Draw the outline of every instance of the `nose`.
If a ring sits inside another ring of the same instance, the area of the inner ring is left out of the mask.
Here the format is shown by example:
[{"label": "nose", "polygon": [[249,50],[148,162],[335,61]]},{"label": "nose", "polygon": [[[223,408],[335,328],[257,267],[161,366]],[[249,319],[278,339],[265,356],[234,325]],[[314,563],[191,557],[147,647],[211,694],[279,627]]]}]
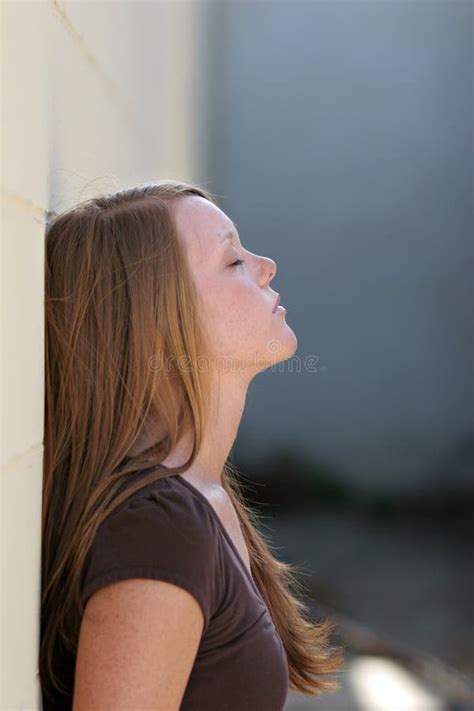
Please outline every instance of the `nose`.
[{"label": "nose", "polygon": [[276,262],[272,259],[268,257],[261,257],[262,263],[262,276],[268,283],[272,280],[276,274],[277,270],[277,266]]}]

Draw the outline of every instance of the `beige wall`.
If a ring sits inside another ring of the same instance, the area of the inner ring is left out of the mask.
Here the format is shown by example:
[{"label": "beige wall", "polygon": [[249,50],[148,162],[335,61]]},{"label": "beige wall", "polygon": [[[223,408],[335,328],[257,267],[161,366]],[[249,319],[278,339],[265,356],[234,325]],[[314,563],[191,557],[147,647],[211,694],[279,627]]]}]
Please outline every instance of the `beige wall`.
[{"label": "beige wall", "polygon": [[201,90],[206,28],[205,3],[190,2],[70,2],[66,0],[45,0],[38,2],[1,2],[2,34],[2,280],[2,350],[1,597],[1,662],[2,678],[0,702],[1,711],[41,708],[37,667],[39,631],[40,561],[40,527],[43,439],[43,279],[44,211],[59,211],[92,194],[150,180],[173,178],[199,181],[205,143],[206,112]]}]

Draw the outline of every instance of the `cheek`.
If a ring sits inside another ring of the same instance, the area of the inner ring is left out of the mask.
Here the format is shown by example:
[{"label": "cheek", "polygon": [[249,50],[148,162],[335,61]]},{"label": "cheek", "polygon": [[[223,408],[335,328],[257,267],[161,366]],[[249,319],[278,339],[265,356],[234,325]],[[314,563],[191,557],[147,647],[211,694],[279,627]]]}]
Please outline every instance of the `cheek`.
[{"label": "cheek", "polygon": [[255,322],[258,316],[247,300],[246,302],[244,291],[239,295],[237,291],[234,291],[231,296],[229,293],[225,294],[216,295],[213,301],[209,302],[207,311],[208,319],[208,324],[215,340],[222,345],[230,346],[231,345],[235,346],[240,342],[248,340],[249,336],[255,328]]},{"label": "cheek", "polygon": [[220,284],[212,284],[202,285],[206,318],[210,331],[216,339],[222,343],[241,339],[246,341],[254,339],[271,326],[271,306],[267,304],[258,289],[242,280],[235,278]]},{"label": "cheek", "polygon": [[255,309],[257,302],[256,295],[248,285],[237,277],[233,279],[228,279],[222,284],[208,293],[208,301],[211,311],[218,315],[222,315],[230,319],[235,319],[236,315],[244,314],[250,309]]}]

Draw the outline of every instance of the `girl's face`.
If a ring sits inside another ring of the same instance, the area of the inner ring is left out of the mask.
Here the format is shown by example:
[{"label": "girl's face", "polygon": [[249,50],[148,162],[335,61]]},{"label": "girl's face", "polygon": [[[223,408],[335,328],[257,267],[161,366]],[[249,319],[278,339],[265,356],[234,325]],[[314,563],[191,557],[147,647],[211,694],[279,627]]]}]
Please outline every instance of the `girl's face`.
[{"label": "girl's face", "polygon": [[242,246],[234,224],[216,205],[199,196],[192,195],[176,199],[171,203],[179,237],[183,242],[203,311],[201,315],[211,341],[211,365],[217,364],[218,369],[253,375],[266,368],[293,355],[297,347],[296,336],[285,320],[285,310],[281,308],[273,311],[279,294],[269,286],[277,270],[275,262],[270,258],[254,254]]}]

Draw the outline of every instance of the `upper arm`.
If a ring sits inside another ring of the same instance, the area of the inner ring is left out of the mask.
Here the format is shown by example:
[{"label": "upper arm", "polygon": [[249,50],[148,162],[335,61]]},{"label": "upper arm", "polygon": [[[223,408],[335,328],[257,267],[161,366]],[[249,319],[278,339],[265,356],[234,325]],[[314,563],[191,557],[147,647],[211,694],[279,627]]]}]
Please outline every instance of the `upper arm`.
[{"label": "upper arm", "polygon": [[76,663],[73,711],[129,711],[134,708],[143,711],[178,711],[197,651],[203,628],[204,618],[200,603],[186,590],[166,581],[134,578],[114,582],[99,589],[88,600],[81,622]]}]

